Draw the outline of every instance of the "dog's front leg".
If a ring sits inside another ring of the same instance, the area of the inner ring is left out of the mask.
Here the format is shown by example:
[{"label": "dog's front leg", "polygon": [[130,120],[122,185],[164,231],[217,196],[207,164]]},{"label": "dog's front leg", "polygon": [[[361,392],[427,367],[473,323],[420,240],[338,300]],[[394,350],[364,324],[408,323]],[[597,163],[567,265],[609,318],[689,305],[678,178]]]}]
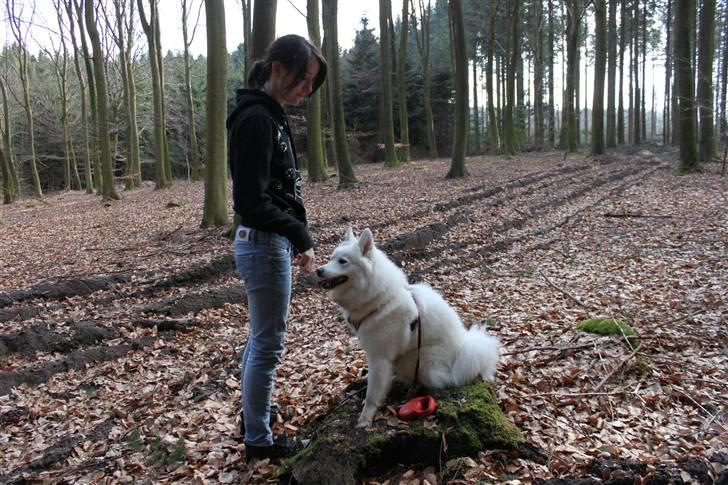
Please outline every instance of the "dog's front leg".
[{"label": "dog's front leg", "polygon": [[357,427],[367,427],[371,425],[375,414],[377,410],[382,404],[389,390],[393,376],[393,368],[391,362],[384,360],[378,360],[369,363],[368,384],[364,405],[357,423]]}]

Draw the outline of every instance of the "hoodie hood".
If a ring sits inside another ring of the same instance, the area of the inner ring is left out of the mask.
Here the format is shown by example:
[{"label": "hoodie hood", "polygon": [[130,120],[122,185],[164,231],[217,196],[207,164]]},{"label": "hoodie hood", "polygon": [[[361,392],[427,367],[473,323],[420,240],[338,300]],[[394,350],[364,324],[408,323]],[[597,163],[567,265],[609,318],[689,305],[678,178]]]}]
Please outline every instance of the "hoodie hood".
[{"label": "hoodie hood", "polygon": [[236,106],[229,115],[226,122],[227,129],[230,129],[235,120],[242,111],[251,106],[259,104],[265,106],[269,111],[273,115],[280,120],[284,119],[285,112],[280,104],[270,95],[259,89],[242,88],[235,91]]}]

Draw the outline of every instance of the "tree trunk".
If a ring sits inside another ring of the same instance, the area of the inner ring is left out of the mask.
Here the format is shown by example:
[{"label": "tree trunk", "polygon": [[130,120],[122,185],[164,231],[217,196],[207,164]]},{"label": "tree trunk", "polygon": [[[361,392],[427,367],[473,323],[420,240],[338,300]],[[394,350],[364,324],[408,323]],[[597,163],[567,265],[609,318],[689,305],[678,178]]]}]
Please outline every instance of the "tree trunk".
[{"label": "tree trunk", "polygon": [[576,133],[577,127],[574,101],[577,76],[576,75],[578,40],[579,27],[582,10],[581,0],[569,0],[567,7],[567,60],[566,87],[564,95],[561,132],[560,137],[560,148],[568,152],[572,152],[577,150],[577,142]]},{"label": "tree trunk", "polygon": [[255,0],[254,4],[252,24],[251,52],[250,50],[251,61],[261,59],[275,39],[275,29],[277,6],[277,0]]},{"label": "tree trunk", "polygon": [[534,11],[534,34],[535,38],[533,44],[534,97],[533,95],[534,119],[534,147],[538,150],[543,149],[543,131],[544,127],[543,112],[543,40],[543,9],[542,0],[535,0],[533,5]]},{"label": "tree trunk", "polygon": [[202,227],[221,226],[227,223],[227,132],[225,126],[227,110],[227,72],[228,58],[226,44],[225,15],[224,4],[217,0],[205,0],[207,43],[207,60],[206,137],[205,189]]},{"label": "tree trunk", "polygon": [[493,61],[495,46],[495,22],[497,14],[498,1],[490,2],[490,21],[488,33],[488,38],[486,50],[486,85],[487,107],[489,123],[489,131],[491,148],[491,152],[498,155],[501,151],[500,142],[499,126],[493,99],[494,95],[493,88]]},{"label": "tree trunk", "polygon": [[406,162],[410,160],[410,148],[407,97],[405,75],[407,52],[408,33],[409,27],[408,23],[409,17],[409,0],[402,0],[402,6],[401,25],[397,66],[397,77],[399,105],[400,125],[400,141],[402,148],[400,152],[401,162]]},{"label": "tree trunk", "polygon": [[417,14],[413,11],[411,15],[411,19],[415,36],[416,42],[420,56],[420,62],[423,81],[423,100],[426,117],[426,131],[430,158],[435,160],[438,156],[436,138],[434,128],[434,118],[431,104],[430,85],[429,58],[431,41],[430,36],[430,20],[432,11],[429,5],[425,8],[424,0],[418,0],[418,8],[421,28],[418,33],[417,24]]},{"label": "tree trunk", "polygon": [[382,114],[382,136],[384,144],[385,160],[385,166],[390,167],[395,167],[399,165],[394,146],[394,127],[393,120],[391,70],[392,63],[391,54],[391,42],[389,24],[389,18],[391,15],[391,0],[379,0],[380,45],[381,104]]},{"label": "tree trunk", "polygon": [[252,63],[251,58],[252,20],[252,0],[240,0],[243,17],[243,44],[245,57],[244,58],[244,79],[247,79]]},{"label": "tree trunk", "polygon": [[516,103],[515,96],[516,68],[518,58],[519,42],[519,22],[520,0],[516,0],[512,2],[513,6],[511,29],[510,55],[507,69],[506,80],[506,99],[504,115],[504,150],[506,155],[513,155],[518,149],[518,136],[516,130],[514,116],[514,108]]},{"label": "tree trunk", "polygon": [[679,129],[680,159],[677,173],[687,173],[701,170],[698,154],[696,139],[696,125],[693,89],[692,46],[693,33],[692,12],[695,8],[695,0],[678,0],[676,7],[675,24],[675,38],[681,40],[675,43],[675,51],[674,58],[676,70],[677,94],[679,109],[676,113],[679,118]]},{"label": "tree trunk", "polygon": [[632,57],[634,90],[633,115],[632,119],[633,121],[633,144],[641,144],[641,95],[639,77],[639,34],[640,28],[639,1],[635,0],[632,21],[632,25],[633,43],[634,47]]},{"label": "tree trunk", "polygon": [[723,51],[722,71],[720,85],[721,85],[719,106],[720,120],[720,133],[728,147],[728,119],[726,111],[726,106],[728,82],[728,2],[725,2],[725,9],[723,26],[724,30]]},{"label": "tree trunk", "polygon": [[356,182],[354,171],[350,158],[345,126],[341,87],[340,69],[339,64],[338,25],[337,20],[338,0],[324,0],[322,4],[322,19],[326,49],[329,54],[329,72],[327,76],[327,82],[331,104],[332,122],[333,126],[337,168],[339,180],[338,185],[339,189],[353,186]]},{"label": "tree trunk", "polygon": [[79,27],[79,37],[80,37],[89,91],[89,101],[92,120],[91,127],[90,148],[89,152],[93,166],[93,184],[95,191],[100,192],[102,187],[102,172],[100,164],[98,140],[96,130],[98,123],[97,95],[92,62],[92,57],[89,52],[86,37],[86,29],[83,10],[83,6],[81,0],[73,0],[75,4],[76,14]]},{"label": "tree trunk", "polygon": [[158,14],[156,0],[150,0],[150,17],[147,21],[142,0],[137,0],[141,23],[148,42],[148,51],[152,80],[152,86],[154,117],[154,141],[155,163],[155,189],[162,189],[168,187],[171,182],[167,177],[165,164],[166,154],[166,135],[164,131],[164,108],[162,98],[163,94],[159,60],[157,54],[155,27],[157,23],[156,18]]},{"label": "tree trunk", "polygon": [[20,196],[19,179],[17,168],[14,162],[12,140],[12,124],[10,121],[10,117],[6,86],[6,82],[2,76],[0,76],[0,99],[2,103],[4,126],[2,131],[3,137],[1,146],[5,152],[5,159],[2,168],[4,170],[3,195],[4,204],[8,204],[14,202]]},{"label": "tree trunk", "polygon": [[606,121],[606,148],[615,148],[617,143],[616,128],[615,105],[616,79],[617,28],[616,23],[616,6],[617,0],[608,0],[608,38],[607,42],[608,56],[608,69]]},{"label": "tree trunk", "polygon": [[473,154],[481,154],[480,117],[478,102],[477,65],[478,66],[476,57],[474,54],[472,64],[473,70],[472,68],[473,81],[472,85],[473,99],[473,141],[474,145],[473,150]]},{"label": "tree trunk", "polygon": [[592,113],[592,135],[591,146],[593,155],[603,154],[605,150],[604,133],[604,113],[603,106],[606,59],[607,37],[606,29],[607,17],[605,0],[594,0],[595,16],[595,70],[593,98]]},{"label": "tree trunk", "polygon": [[713,117],[713,66],[715,43],[715,19],[716,9],[715,0],[703,0],[700,12],[700,26],[698,52],[699,60],[698,71],[697,101],[699,112],[699,118],[700,136],[699,143],[700,161],[705,162],[711,162],[716,156]]},{"label": "tree trunk", "polygon": [[[320,182],[326,180],[327,175],[326,170],[322,131],[321,90],[317,90],[308,100],[307,111],[307,167],[309,180],[313,182]],[[319,50],[321,47],[320,24],[319,19],[320,15],[319,0],[307,0],[307,18],[309,39]]]},{"label": "tree trunk", "polygon": [[[183,55],[184,60],[185,90],[187,109],[187,122],[188,128],[190,167],[191,165],[191,179],[196,182],[200,177],[200,166],[198,150],[195,115],[191,84],[190,65],[189,59],[190,57],[189,48],[193,39],[190,39],[188,33],[188,26],[189,14],[187,0],[182,0],[182,26],[184,50]],[[193,37],[197,25],[193,28]]]},{"label": "tree trunk", "polygon": [[42,199],[43,195],[39,176],[37,168],[36,158],[34,128],[34,124],[32,108],[30,101],[29,86],[28,55],[26,41],[21,31],[21,19],[15,16],[14,7],[14,3],[8,9],[9,18],[14,37],[17,43],[19,67],[18,71],[22,87],[23,95],[22,101],[26,117],[28,136],[29,152],[30,150],[29,162],[31,174],[33,181],[34,192],[37,198]]},{"label": "tree trunk", "polygon": [[167,130],[165,88],[164,57],[162,53],[161,36],[161,30],[159,20],[159,12],[156,3],[159,0],[149,0],[155,2],[154,11],[154,15],[151,20],[153,21],[153,31],[155,38],[155,43],[154,45],[157,58],[158,71],[159,75],[159,85],[161,105],[161,113],[162,133],[164,148],[164,168],[165,178],[168,185],[172,185],[171,153],[170,151]]},{"label": "tree trunk", "polygon": [[91,153],[90,146],[87,105],[86,88],[80,63],[78,47],[75,34],[75,20],[73,14],[73,0],[64,0],[66,13],[68,18],[69,31],[74,53],[74,65],[80,92],[81,118],[83,127],[84,137],[85,156],[84,163],[84,182],[86,193],[93,193],[94,187],[93,188]]},{"label": "tree trunk", "polygon": [[665,93],[663,109],[663,142],[666,146],[669,143],[671,131],[671,73],[673,68],[672,61],[671,40],[672,18],[672,0],[667,0],[666,23],[666,37],[665,60],[665,81],[664,85]]},{"label": "tree trunk", "polygon": [[103,51],[99,34],[95,21],[93,0],[85,0],[85,19],[90,40],[92,45],[95,81],[97,90],[98,125],[97,129],[102,173],[102,200],[119,199],[115,191],[110,147],[108,112],[106,79],[105,75]]},{"label": "tree trunk", "polygon": [[455,125],[451,163],[447,178],[463,177],[467,175],[467,170],[465,164],[465,156],[467,148],[467,141],[469,114],[468,97],[468,73],[466,44],[462,0],[450,0],[448,4],[448,14],[453,46],[455,98]]},{"label": "tree trunk", "polygon": [[555,104],[555,98],[554,71],[555,67],[554,34],[553,4],[553,0],[548,0],[548,12],[549,32],[548,36],[549,68],[549,86],[548,139],[549,145],[551,148],[555,147],[555,125],[556,121]]},{"label": "tree trunk", "polygon": [[620,3],[620,11],[619,62],[619,77],[618,98],[617,121],[617,143],[621,145],[625,143],[624,110],[624,56],[626,40],[626,1],[622,0]]}]

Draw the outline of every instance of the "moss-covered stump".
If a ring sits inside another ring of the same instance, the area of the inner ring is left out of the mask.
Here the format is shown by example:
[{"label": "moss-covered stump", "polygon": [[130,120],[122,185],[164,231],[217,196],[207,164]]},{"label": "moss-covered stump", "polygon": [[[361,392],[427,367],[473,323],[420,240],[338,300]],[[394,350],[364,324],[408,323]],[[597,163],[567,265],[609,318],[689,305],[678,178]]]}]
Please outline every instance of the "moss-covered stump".
[{"label": "moss-covered stump", "polygon": [[438,404],[437,412],[428,418],[407,422],[399,420],[394,413],[405,400],[405,387],[397,384],[390,394],[387,407],[380,410],[371,428],[362,429],[355,426],[362,404],[361,395],[349,400],[317,423],[311,442],[303,451],[284,463],[281,472],[281,481],[303,484],[353,484],[366,477],[378,474],[397,464],[437,466],[455,457],[472,456],[485,449],[518,450],[526,444],[521,431],[507,419],[498,406],[495,395],[488,384],[480,382],[471,385],[432,392]]}]

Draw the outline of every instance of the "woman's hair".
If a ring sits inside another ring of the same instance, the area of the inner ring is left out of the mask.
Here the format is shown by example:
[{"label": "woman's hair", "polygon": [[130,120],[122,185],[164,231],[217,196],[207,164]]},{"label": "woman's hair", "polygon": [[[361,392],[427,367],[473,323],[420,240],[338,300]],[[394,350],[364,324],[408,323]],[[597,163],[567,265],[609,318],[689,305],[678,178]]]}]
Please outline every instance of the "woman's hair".
[{"label": "woman's hair", "polygon": [[326,78],[327,70],[327,63],[317,48],[302,36],[291,34],[277,38],[268,48],[264,58],[256,61],[251,68],[248,78],[248,85],[259,89],[267,82],[271,75],[273,62],[279,62],[290,72],[294,75],[294,79],[286,89],[291,89],[305,78],[311,56],[315,56],[321,65],[312,85],[312,94],[319,88]]}]

